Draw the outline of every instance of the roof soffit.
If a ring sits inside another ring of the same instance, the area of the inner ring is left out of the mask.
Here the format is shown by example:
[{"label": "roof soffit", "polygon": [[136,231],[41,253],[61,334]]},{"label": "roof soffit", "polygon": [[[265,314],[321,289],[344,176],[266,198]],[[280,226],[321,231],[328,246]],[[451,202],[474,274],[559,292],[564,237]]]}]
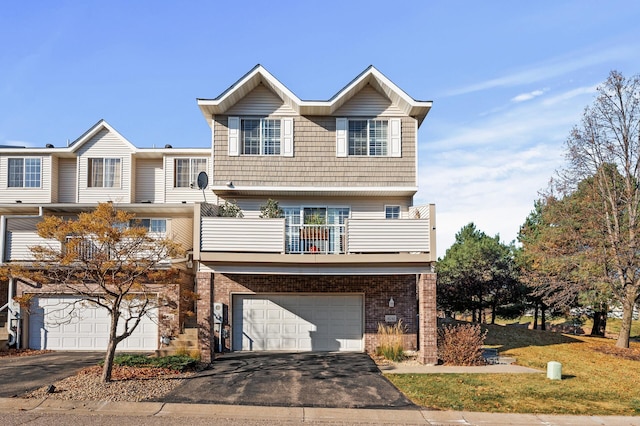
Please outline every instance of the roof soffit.
[{"label": "roof soffit", "polygon": [[222,114],[243,98],[261,83],[301,115],[332,115],[341,107],[369,84],[389,100],[407,115],[416,118],[419,124],[424,120],[432,105],[432,101],[417,101],[412,98],[374,67],[370,66],[331,98],[327,101],[302,101],[263,67],[258,65],[218,97],[214,99],[198,99],[198,104],[207,121],[216,114]]}]

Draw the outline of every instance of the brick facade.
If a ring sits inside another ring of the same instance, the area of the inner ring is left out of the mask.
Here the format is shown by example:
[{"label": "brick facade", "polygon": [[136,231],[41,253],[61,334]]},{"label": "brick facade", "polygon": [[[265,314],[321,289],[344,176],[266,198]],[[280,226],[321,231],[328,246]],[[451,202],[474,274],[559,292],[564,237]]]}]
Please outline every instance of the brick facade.
[{"label": "brick facade", "polygon": [[[226,305],[228,313],[225,319],[225,327],[230,333],[224,344],[225,350],[230,350],[232,338],[232,295],[237,294],[274,293],[294,293],[299,294],[328,293],[359,293],[364,295],[364,343],[366,352],[373,352],[378,344],[377,337],[378,323],[385,323],[385,315],[395,315],[406,326],[405,348],[413,350],[417,349],[417,327],[416,275],[351,276],[277,275],[221,274],[198,273],[198,280],[198,323],[201,328],[206,327],[210,331],[212,302],[220,302]],[[211,346],[213,340],[219,338],[215,332],[212,338],[204,331],[200,341],[202,357],[212,359]],[[389,299],[394,298],[394,307],[389,307]]]},{"label": "brick facade", "polygon": [[419,326],[422,331],[420,334],[419,362],[423,364],[433,365],[437,364],[437,324],[436,291],[436,273],[420,274],[418,282],[419,314],[420,322]]}]

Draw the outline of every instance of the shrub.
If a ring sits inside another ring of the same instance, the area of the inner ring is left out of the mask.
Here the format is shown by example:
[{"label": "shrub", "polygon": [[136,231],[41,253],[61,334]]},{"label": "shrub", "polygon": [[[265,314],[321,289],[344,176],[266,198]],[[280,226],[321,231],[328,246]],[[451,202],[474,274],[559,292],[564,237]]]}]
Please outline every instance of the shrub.
[{"label": "shrub", "polygon": [[117,354],[114,359],[114,365],[137,367],[148,367],[165,368],[173,370],[182,371],[189,369],[195,368],[199,360],[188,355],[174,355],[162,357],[152,357],[142,354]]},{"label": "shrub", "polygon": [[404,340],[405,328],[400,320],[394,325],[390,326],[380,323],[378,325],[378,339],[379,345],[376,349],[376,354],[394,362],[400,361],[405,358],[404,351]]},{"label": "shrub", "polygon": [[446,365],[471,366],[484,365],[486,363],[482,355],[482,348],[488,331],[482,332],[480,325],[466,324],[459,324],[457,325],[446,325],[438,330],[438,358]]}]

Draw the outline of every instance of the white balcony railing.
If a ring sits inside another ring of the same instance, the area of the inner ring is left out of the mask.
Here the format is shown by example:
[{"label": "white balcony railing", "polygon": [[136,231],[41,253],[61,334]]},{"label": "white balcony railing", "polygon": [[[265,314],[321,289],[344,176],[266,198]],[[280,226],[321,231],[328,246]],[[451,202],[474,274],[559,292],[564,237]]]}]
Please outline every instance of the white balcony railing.
[{"label": "white balcony railing", "polygon": [[286,226],[284,219],[262,219],[207,217],[201,217],[201,233],[200,250],[204,252],[248,252],[302,254],[394,253],[428,253],[431,248],[431,228],[429,219],[406,219],[388,220],[348,219],[344,225],[296,225]]}]

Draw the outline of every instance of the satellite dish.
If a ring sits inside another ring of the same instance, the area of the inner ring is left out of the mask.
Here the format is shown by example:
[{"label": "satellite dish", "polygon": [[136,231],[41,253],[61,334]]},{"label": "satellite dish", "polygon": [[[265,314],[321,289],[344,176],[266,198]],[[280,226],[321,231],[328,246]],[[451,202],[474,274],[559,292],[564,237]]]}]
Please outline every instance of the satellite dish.
[{"label": "satellite dish", "polygon": [[198,189],[202,190],[205,204],[207,202],[205,193],[205,189],[208,185],[208,176],[206,172],[204,171],[200,171],[197,177],[197,183]]},{"label": "satellite dish", "polygon": [[198,173],[197,179],[197,183],[198,189],[203,190],[208,186],[208,176],[206,172],[202,171]]}]

